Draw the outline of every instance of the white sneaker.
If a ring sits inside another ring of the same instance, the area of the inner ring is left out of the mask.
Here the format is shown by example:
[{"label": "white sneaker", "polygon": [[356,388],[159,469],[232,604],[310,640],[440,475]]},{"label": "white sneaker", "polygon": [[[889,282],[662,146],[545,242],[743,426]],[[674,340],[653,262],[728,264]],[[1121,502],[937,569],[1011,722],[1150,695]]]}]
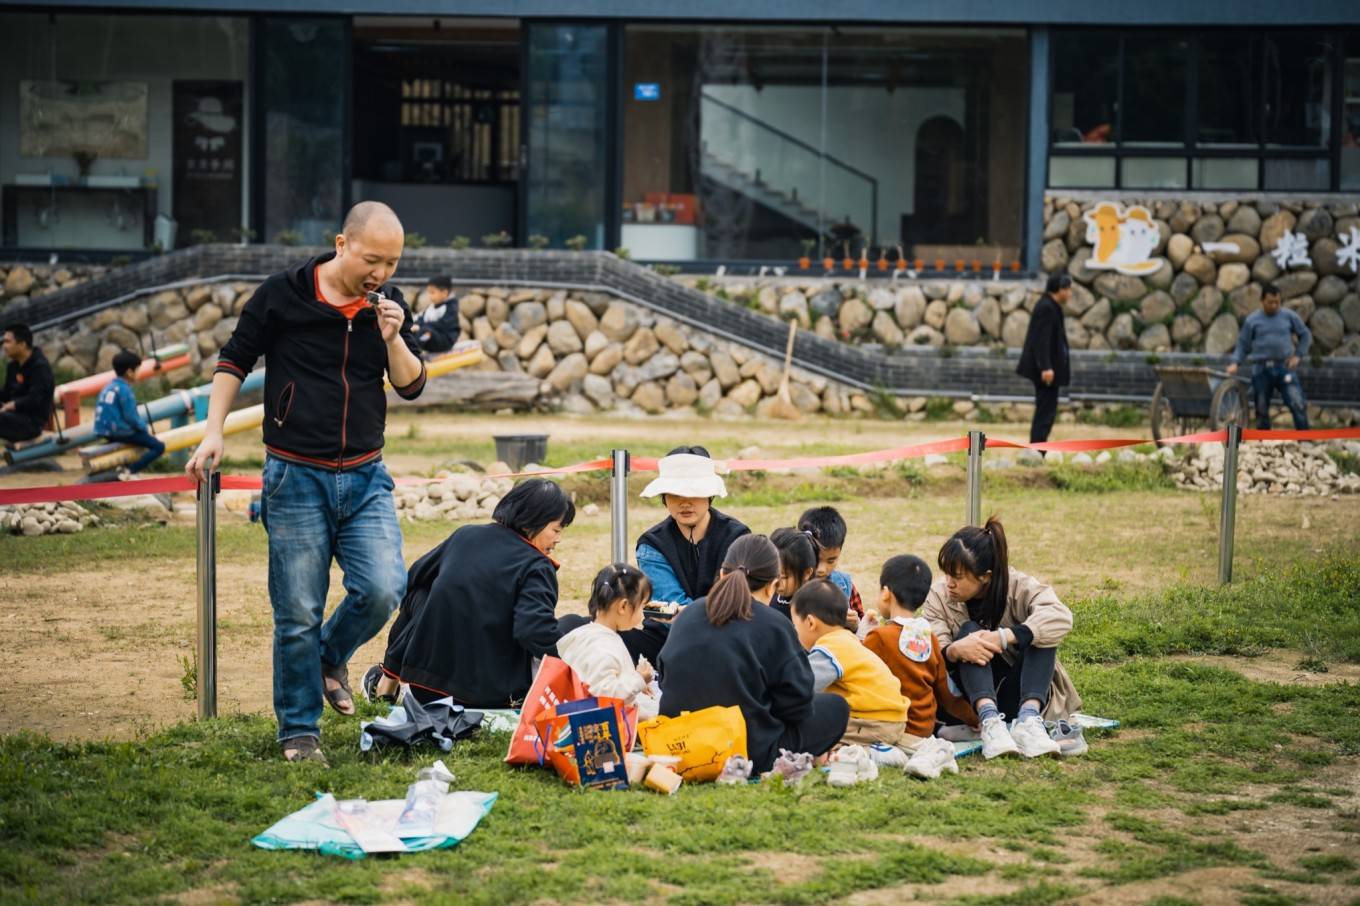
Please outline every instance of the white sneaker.
[{"label": "white sneaker", "polygon": [[904,769],[909,760],[905,752],[895,746],[881,743],[876,743],[867,747],[868,754],[875,764],[882,768]]},{"label": "white sneaker", "polygon": [[844,764],[853,765],[855,770],[855,778],[853,782],[862,782],[876,780],[878,776],[878,766],[865,748],[856,744],[842,746],[832,755],[830,761],[831,765]]},{"label": "white sneaker", "polygon": [[[1032,758],[1042,756],[1060,756],[1060,747],[1049,735],[1039,718],[1028,718],[1024,720],[1017,720],[1011,728],[1010,735],[1021,756],[1025,758]],[[984,740],[986,734],[984,728]]]},{"label": "white sneaker", "polygon": [[1002,718],[998,717],[992,717],[983,721],[981,727],[982,753],[985,759],[989,760],[1004,755],[1019,754],[1020,750]]},{"label": "white sneaker", "polygon": [[931,737],[922,742],[907,763],[905,770],[908,774],[925,779],[938,779],[942,770],[957,774],[959,770],[957,763],[953,744],[947,740]]}]

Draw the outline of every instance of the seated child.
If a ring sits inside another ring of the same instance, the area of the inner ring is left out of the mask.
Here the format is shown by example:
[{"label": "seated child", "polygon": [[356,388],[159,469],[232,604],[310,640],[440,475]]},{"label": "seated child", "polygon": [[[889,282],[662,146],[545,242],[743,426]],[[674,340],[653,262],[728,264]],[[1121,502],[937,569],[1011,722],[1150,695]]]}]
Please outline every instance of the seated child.
[{"label": "seated child", "polygon": [[849,601],[848,627],[852,630],[856,629],[865,612],[861,597],[850,576],[836,568],[841,556],[847,533],[847,526],[845,520],[834,507],[824,506],[807,510],[800,517],[797,524],[798,530],[810,533],[819,548],[819,560],[815,574],[816,578],[825,578],[835,583]]},{"label": "seated child", "polygon": [[657,716],[659,703],[648,691],[654,677],[653,667],[644,659],[636,667],[619,633],[642,625],[644,605],[651,599],[651,582],[638,567],[617,563],[603,568],[593,582],[588,608],[592,621],[569,632],[557,642],[558,656],[576,672],[592,695],[617,698],[638,709],[638,720],[650,720]]},{"label": "seated child", "polygon": [[932,575],[927,564],[916,556],[900,555],[889,559],[881,570],[878,609],[884,624],[868,633],[862,644],[880,659],[900,682],[900,692],[911,701],[906,730],[908,751],[913,751],[934,732],[938,708],[942,708],[964,724],[975,727],[980,723],[977,714],[967,701],[950,691],[947,670],[941,649],[926,619],[915,615],[930,591]]},{"label": "seated child", "polygon": [[804,584],[813,578],[817,563],[818,554],[816,542],[810,534],[789,528],[782,528],[774,531],[769,537],[780,555],[780,575],[769,606],[790,618],[789,600]]},{"label": "seated child", "polygon": [[120,471],[120,479],[140,472],[165,452],[165,444],[150,433],[148,421],[138,410],[130,379],[142,362],[141,356],[134,352],[123,350],[113,356],[112,365],[116,377],[100,393],[97,400],[94,424],[94,432],[110,441],[144,448],[145,452],[130,466]]},{"label": "seated child", "polygon": [[827,579],[815,579],[800,588],[790,601],[793,621],[800,642],[807,651],[814,678],[814,692],[826,691],[845,698],[850,708],[850,717],[842,742],[881,748],[869,750],[876,760],[901,765],[905,760],[905,725],[911,705],[902,694],[899,682],[886,665],[863,646],[845,624],[847,601],[838,587]]}]

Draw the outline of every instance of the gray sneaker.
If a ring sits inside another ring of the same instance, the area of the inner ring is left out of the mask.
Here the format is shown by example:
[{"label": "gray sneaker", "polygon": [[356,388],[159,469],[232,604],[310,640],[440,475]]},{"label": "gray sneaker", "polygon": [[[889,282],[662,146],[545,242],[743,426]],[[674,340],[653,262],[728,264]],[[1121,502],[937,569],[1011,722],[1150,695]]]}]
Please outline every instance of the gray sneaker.
[{"label": "gray sneaker", "polygon": [[1055,722],[1046,722],[1045,726],[1051,739],[1058,744],[1060,756],[1065,758],[1083,755],[1088,751],[1088,745],[1084,738],[1083,728],[1066,720],[1059,720]]}]

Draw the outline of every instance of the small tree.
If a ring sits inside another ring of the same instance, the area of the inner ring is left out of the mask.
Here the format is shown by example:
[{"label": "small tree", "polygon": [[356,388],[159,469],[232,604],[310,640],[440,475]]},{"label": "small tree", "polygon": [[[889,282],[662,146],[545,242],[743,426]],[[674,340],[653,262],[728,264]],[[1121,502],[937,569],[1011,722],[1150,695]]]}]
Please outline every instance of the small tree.
[{"label": "small tree", "polygon": [[211,229],[196,228],[190,232],[191,245],[204,245],[214,243],[217,241],[216,233]]},{"label": "small tree", "polygon": [[454,250],[467,250],[470,246],[470,239],[466,236],[459,235],[454,237],[450,242],[450,247]]},{"label": "small tree", "polygon": [[289,229],[283,229],[275,237],[275,243],[286,246],[296,246],[301,244],[303,240],[301,233],[295,230]]},{"label": "small tree", "polygon": [[583,234],[578,234],[565,241],[564,245],[569,249],[575,251],[583,251],[586,247],[589,241],[587,237]]},{"label": "small tree", "polygon": [[550,241],[547,236],[540,234],[533,234],[528,237],[527,242],[529,247],[534,250],[543,250],[549,245]]},{"label": "small tree", "polygon": [[405,247],[412,250],[418,250],[426,247],[428,243],[425,237],[421,234],[417,232],[411,232],[406,234],[405,239]]},{"label": "small tree", "polygon": [[505,248],[512,244],[513,239],[507,231],[502,230],[497,233],[487,234],[482,237],[482,243],[484,247],[493,249],[498,248]]},{"label": "small tree", "polygon": [[614,249],[614,254],[619,258],[625,260],[629,260],[631,256],[630,250],[626,247],[620,247]]}]

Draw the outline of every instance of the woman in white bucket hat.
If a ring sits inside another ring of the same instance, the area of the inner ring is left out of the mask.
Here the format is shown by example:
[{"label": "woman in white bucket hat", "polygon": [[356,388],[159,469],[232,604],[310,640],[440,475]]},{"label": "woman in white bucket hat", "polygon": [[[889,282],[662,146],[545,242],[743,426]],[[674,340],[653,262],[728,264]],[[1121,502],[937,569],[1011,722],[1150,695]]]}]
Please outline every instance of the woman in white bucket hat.
[{"label": "woman in white bucket hat", "polygon": [[[669,515],[638,538],[636,561],[652,582],[654,601],[671,601],[684,605],[706,594],[717,579],[727,549],[735,539],[750,533],[748,526],[712,507],[712,499],[726,496],[725,484],[707,450],[699,446],[679,447],[658,461],[659,476],[642,491],[642,498],[661,497]],[[669,625],[649,619],[641,628],[622,633],[631,653],[644,655],[654,664],[666,637]]]}]

